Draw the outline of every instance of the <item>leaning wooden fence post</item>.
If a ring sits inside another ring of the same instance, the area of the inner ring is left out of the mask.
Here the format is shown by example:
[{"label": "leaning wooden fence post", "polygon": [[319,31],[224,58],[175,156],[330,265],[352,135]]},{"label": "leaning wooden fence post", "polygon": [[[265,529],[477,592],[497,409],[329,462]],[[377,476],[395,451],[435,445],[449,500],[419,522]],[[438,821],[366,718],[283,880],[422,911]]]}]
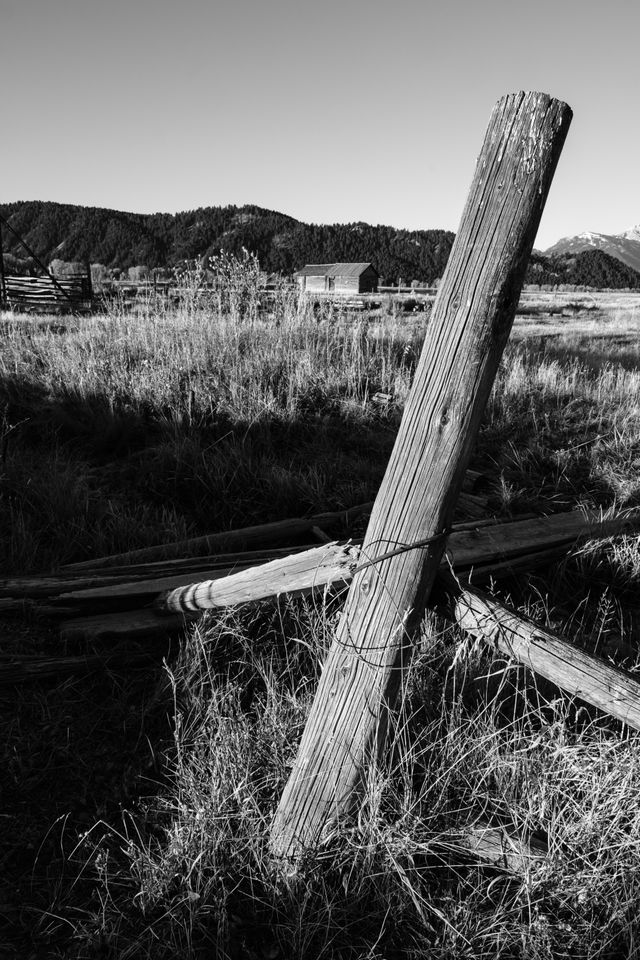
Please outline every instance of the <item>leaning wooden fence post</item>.
[{"label": "leaning wooden fence post", "polygon": [[541,93],[519,93],[503,97],[493,109],[462,218],[425,337],[423,350],[388,467],[372,512],[361,555],[292,770],[272,825],[271,841],[274,854],[289,859],[331,837],[355,804],[368,767],[384,750],[388,718],[410,658],[413,633],[419,625],[445,546],[445,540],[470,454],[513,319],[541,214],[572,115],[570,107]]}]

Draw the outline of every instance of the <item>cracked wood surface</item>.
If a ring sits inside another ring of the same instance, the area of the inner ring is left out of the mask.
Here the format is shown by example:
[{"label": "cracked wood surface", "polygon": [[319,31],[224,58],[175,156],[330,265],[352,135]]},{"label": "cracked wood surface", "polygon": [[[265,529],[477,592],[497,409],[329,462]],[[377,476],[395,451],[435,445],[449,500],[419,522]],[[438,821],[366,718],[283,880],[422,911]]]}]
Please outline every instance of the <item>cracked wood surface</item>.
[{"label": "cracked wood surface", "polygon": [[455,598],[454,618],[463,629],[493,646],[502,653],[517,660],[571,695],[579,697],[636,730],[640,730],[640,683],[624,671],[573,645],[548,628],[541,627],[531,620],[501,604],[491,597],[465,587],[459,588],[448,579],[447,587]]},{"label": "cracked wood surface", "polygon": [[[396,546],[430,538],[449,528],[479,425],[512,324],[526,268],[552,177],[572,115],[568,106],[541,93],[518,93],[501,98],[492,113],[463,215],[427,329],[423,349],[389,464],[373,509],[362,551],[368,560]],[[335,833],[353,808],[368,767],[384,750],[388,708],[393,704],[412,652],[412,635],[421,618],[444,551],[444,539],[391,558],[358,573],[352,581],[344,611],[324,668],[299,749],[272,825],[271,844],[275,856],[291,860]]]}]

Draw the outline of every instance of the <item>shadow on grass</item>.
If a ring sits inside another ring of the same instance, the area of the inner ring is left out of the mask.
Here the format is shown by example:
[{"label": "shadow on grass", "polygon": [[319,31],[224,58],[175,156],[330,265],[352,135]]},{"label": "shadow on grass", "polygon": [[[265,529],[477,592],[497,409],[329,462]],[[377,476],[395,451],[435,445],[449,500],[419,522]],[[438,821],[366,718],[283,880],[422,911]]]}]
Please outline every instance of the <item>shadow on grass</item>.
[{"label": "shadow on grass", "polygon": [[[223,412],[214,417],[184,400],[182,407],[148,409],[131,407],[104,393],[73,395],[63,388],[43,390],[17,376],[0,380],[0,410],[4,410],[4,455],[0,477],[0,570],[11,576],[52,570],[64,563],[217,530],[351,506],[374,497],[393,443],[397,411],[355,410],[339,401],[320,403],[320,396],[304,398],[295,418],[283,410],[268,412],[256,422],[232,422]],[[95,867],[84,869],[78,862],[78,845],[87,830],[96,842],[142,794],[152,794],[165,773],[159,760],[170,746],[173,703],[161,660],[170,651],[155,644],[124,650],[89,649],[66,645],[64,655],[103,654],[112,658],[98,673],[64,674],[57,679],[4,688],[0,695],[0,716],[4,769],[4,817],[0,856],[8,893],[0,899],[9,930],[5,942],[15,946],[16,955],[68,956],[71,943],[84,922],[94,926],[100,910]],[[0,620],[0,655],[5,662],[12,656],[59,657],[59,638],[46,622],[33,618],[21,621]],[[151,655],[145,665],[136,664],[134,654]]]},{"label": "shadow on grass", "polygon": [[563,364],[576,360],[583,364],[596,376],[604,370],[617,366],[628,372],[640,371],[640,345],[636,336],[629,335],[593,336],[576,337],[574,343],[570,335],[566,337],[560,334],[554,337],[546,337],[540,347],[540,355],[548,361],[557,361]]},{"label": "shadow on grass", "polygon": [[[135,803],[140,793],[150,792],[164,774],[159,758],[171,735],[171,697],[163,676],[162,658],[168,649],[152,642],[144,649],[102,650],[106,665],[78,675],[66,672],[62,657],[59,678],[0,687],[0,736],[3,776],[3,815],[0,849],[4,886],[0,915],[5,925],[1,941],[9,956],[65,957],[77,925],[99,909],[94,880],[74,860],[74,851],[85,832],[119,820],[123,808]],[[2,661],[19,645],[20,657],[60,657],[59,641],[54,631],[42,622],[23,623],[0,621]],[[64,650],[71,655],[86,651]]]},{"label": "shadow on grass", "polygon": [[0,570],[13,573],[49,570],[61,564],[211,532],[351,506],[374,498],[394,441],[400,411],[322,397],[318,390],[300,398],[294,414],[282,408],[269,410],[253,421],[231,419],[227,412],[196,404],[187,395],[173,405],[154,408],[135,406],[104,393],[70,394],[63,387],[49,392],[13,377],[0,380],[0,409],[4,409],[4,458],[0,480],[1,551]]}]

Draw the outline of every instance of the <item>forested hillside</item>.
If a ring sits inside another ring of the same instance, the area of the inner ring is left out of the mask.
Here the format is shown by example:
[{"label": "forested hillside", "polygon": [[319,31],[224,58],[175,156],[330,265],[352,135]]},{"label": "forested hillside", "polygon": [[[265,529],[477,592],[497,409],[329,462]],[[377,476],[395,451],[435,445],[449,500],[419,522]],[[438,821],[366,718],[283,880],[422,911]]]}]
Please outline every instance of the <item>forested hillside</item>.
[{"label": "forested hillside", "polygon": [[[136,214],[52,203],[31,201],[0,205],[0,213],[46,264],[54,259],[100,263],[111,269],[123,270],[140,264],[151,268],[172,268],[191,260],[216,254],[222,249],[238,254],[243,247],[258,255],[263,270],[288,274],[309,262],[372,261],[385,281],[396,282],[400,276],[406,283],[415,278],[430,284],[442,275],[455,235],[443,230],[405,231],[362,223],[324,226],[305,224],[285,215],[253,206],[210,207],[176,214]],[[3,250],[12,256],[8,263],[18,267],[13,258],[24,260],[27,255],[14,235],[5,227],[3,231]]]},{"label": "forested hillside", "polygon": [[[455,234],[445,230],[406,231],[387,226],[360,223],[325,225],[306,224],[283,214],[253,206],[208,207],[176,214],[139,214],[47,202],[29,201],[0,205],[0,213],[9,225],[1,227],[7,272],[37,272],[37,266],[8,227],[12,227],[47,266],[53,260],[101,264],[113,275],[137,266],[169,271],[195,259],[207,259],[223,250],[238,254],[243,247],[256,254],[264,271],[290,275],[305,263],[352,262],[373,262],[385,284],[420,282],[431,285],[443,274]],[[598,249],[580,253],[552,256],[533,253],[525,282],[555,286],[563,284],[619,288],[640,288],[640,274]]]},{"label": "forested hillside", "polygon": [[531,257],[526,282],[548,285],[568,284],[589,286],[596,288],[635,289],[640,288],[640,274],[614,257],[599,250],[589,250],[581,253],[549,256],[535,253]]}]

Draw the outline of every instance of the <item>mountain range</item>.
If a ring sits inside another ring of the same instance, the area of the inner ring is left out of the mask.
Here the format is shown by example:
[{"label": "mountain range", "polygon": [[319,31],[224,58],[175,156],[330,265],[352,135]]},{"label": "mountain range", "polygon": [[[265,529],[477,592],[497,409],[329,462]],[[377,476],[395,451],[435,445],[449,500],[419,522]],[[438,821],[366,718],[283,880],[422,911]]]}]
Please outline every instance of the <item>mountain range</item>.
[{"label": "mountain range", "polygon": [[[174,214],[141,214],[41,201],[25,201],[0,205],[0,225],[4,266],[7,273],[36,273],[54,261],[101,265],[102,276],[117,276],[136,266],[168,272],[197,259],[205,261],[222,250],[239,255],[244,247],[258,256],[263,271],[289,275],[307,263],[373,262],[383,284],[409,283],[414,280],[431,285],[443,275],[455,235],[449,231],[435,229],[411,231],[360,222],[328,225],[307,224],[284,214],[251,205],[201,208]],[[525,282],[553,286],[564,284],[605,288],[640,288],[640,227],[617,236],[590,233],[562,240],[544,253],[532,252]]]},{"label": "mountain range", "polygon": [[608,235],[600,233],[584,232],[576,236],[564,238],[545,251],[546,256],[574,255],[591,250],[599,250],[618,260],[633,270],[640,272],[640,224],[621,234]]}]

